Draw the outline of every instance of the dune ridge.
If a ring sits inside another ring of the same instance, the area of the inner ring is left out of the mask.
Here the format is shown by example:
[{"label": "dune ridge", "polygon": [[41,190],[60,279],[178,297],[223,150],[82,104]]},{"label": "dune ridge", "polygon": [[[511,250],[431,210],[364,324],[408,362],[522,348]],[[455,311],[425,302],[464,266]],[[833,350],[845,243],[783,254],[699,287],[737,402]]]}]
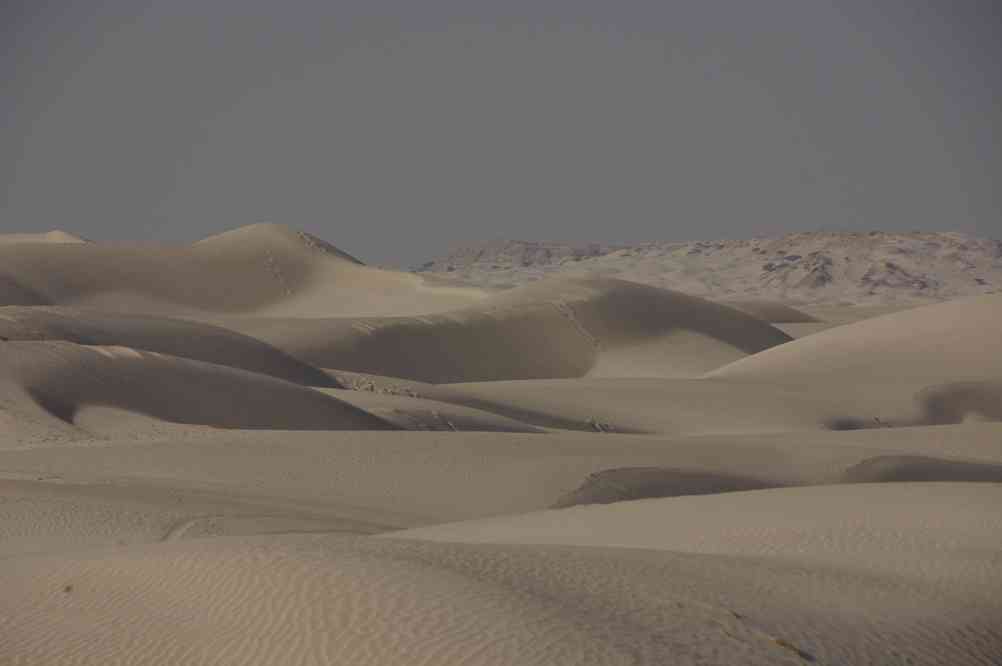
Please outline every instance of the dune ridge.
[{"label": "dune ridge", "polygon": [[480,298],[479,290],[427,285],[419,276],[367,267],[350,255],[317,238],[276,224],[255,224],[208,238],[189,246],[122,243],[0,243],[0,265],[20,289],[8,295],[14,287],[5,287],[0,305],[11,305],[18,293],[37,294],[37,304],[96,307],[100,309],[150,313],[181,313],[204,317],[221,314],[265,312],[271,307],[300,316],[335,313],[342,315],[369,313],[374,303],[372,295],[395,296],[394,306],[409,299],[432,309],[445,309]]},{"label": "dune ridge", "polygon": [[617,280],[554,280],[488,297],[482,304],[437,314],[415,317],[310,320],[266,319],[225,320],[225,325],[265,341],[305,361],[322,367],[436,383],[584,376],[592,372],[609,377],[631,371],[642,362],[654,376],[699,373],[733,359],[788,341],[790,337],[759,319],[715,303],[678,293]]}]

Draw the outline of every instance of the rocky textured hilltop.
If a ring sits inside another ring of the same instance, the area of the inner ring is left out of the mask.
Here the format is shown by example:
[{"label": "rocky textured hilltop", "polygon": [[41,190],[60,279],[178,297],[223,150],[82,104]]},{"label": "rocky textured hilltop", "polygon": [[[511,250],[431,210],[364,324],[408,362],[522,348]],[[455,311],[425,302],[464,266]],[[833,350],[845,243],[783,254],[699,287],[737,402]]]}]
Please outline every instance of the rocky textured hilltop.
[{"label": "rocky textured hilltop", "polygon": [[814,232],[747,240],[676,242],[655,242],[632,246],[584,245],[519,241],[497,241],[455,251],[440,260],[427,262],[415,270],[422,272],[443,272],[477,286],[508,288],[552,274],[588,274],[621,278],[706,297],[726,299],[769,298],[804,303],[840,303],[867,304],[927,302],[1002,291],[1002,241],[977,238],[958,233],[919,232],[905,233],[848,233]]}]

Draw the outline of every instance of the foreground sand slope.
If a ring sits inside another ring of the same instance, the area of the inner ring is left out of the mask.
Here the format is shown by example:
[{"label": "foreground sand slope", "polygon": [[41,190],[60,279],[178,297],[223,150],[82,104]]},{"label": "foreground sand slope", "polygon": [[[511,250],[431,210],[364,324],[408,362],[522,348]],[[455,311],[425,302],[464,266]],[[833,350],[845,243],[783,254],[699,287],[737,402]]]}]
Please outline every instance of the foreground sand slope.
[{"label": "foreground sand slope", "polygon": [[255,312],[298,316],[363,315],[444,310],[482,299],[482,291],[446,286],[441,278],[424,278],[411,274],[370,268],[324,241],[279,225],[257,224],[220,234],[188,246],[178,246],[106,243],[0,243],[0,305],[86,305],[105,309],[209,316],[219,313]]},{"label": "foreground sand slope", "polygon": [[671,376],[699,374],[728,362],[791,340],[788,336],[762,320],[722,305],[678,293],[623,281],[600,279],[554,279],[492,296],[478,305],[429,316],[353,319],[225,319],[226,326],[261,339],[317,366],[418,380],[432,383],[537,378],[593,376]]},{"label": "foreground sand slope", "polygon": [[[985,565],[984,543],[926,581],[908,576],[865,574],[821,566],[806,571],[797,559],[697,554],[623,548],[469,545],[318,535],[212,539],[13,561],[0,574],[0,630],[7,638],[2,653],[7,660],[59,665],[86,663],[157,664],[548,664],[781,664],[834,663],[989,664],[999,653],[998,573]],[[867,544],[878,547],[897,542],[871,538]],[[977,530],[946,531],[951,539]],[[922,545],[936,538],[934,525]]]},{"label": "foreground sand slope", "polygon": [[[1002,571],[998,568],[1002,542],[1002,519],[996,511],[1002,499],[1002,484],[876,484],[759,490],[735,494],[634,501],[602,506],[581,507],[410,530],[392,536],[440,541],[487,544],[539,544],[639,548],[748,557],[788,566],[802,572],[805,598],[813,595],[816,583],[839,571],[852,588],[866,583],[900,601],[905,590],[918,591],[927,598],[921,607],[902,614],[898,621],[911,627],[916,643],[905,649],[939,651],[939,656],[924,654],[910,657],[921,663],[990,663],[1002,653],[1002,602]],[[887,636],[884,656],[871,663],[892,663],[903,658],[901,646]],[[884,621],[879,632],[894,635],[893,622]],[[930,640],[931,634],[939,634],[939,647]],[[876,609],[867,598],[865,613]],[[964,637],[949,637],[954,630]]]},{"label": "foreground sand slope", "polygon": [[16,427],[18,419],[46,420],[59,430],[76,422],[87,407],[108,407],[176,423],[204,425],[227,428],[346,429],[392,428],[387,422],[323,393],[269,376],[223,366],[124,347],[88,346],[64,342],[45,341],[41,342],[0,342],[0,394],[5,399],[4,412],[13,416],[12,425]]}]

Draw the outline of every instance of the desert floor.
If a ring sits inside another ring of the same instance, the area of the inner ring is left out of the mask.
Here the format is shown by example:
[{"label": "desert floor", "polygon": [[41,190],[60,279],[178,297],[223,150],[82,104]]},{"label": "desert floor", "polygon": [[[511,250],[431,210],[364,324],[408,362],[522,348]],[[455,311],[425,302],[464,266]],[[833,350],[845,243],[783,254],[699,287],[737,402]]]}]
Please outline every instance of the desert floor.
[{"label": "desert floor", "polygon": [[549,277],[508,291],[370,267],[323,241],[276,225],[253,225],[183,246],[89,243],[63,233],[0,235],[0,664],[424,664],[1002,664],[1002,293],[916,306],[795,305],[765,300],[720,303],[636,282],[592,276]]}]

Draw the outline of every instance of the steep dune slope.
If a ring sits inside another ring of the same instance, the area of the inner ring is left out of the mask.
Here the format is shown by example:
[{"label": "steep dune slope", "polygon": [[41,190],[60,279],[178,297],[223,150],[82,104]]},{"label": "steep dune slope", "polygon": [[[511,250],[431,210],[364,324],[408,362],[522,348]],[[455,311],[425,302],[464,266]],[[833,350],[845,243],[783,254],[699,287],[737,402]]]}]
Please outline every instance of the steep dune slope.
[{"label": "steep dune slope", "polygon": [[225,320],[224,325],[259,338],[310,363],[329,368],[412,379],[434,383],[595,375],[612,376],[635,374],[666,376],[697,374],[737,358],[790,340],[788,336],[761,320],[721,305],[678,293],[617,280],[571,279],[546,281],[491,297],[481,304],[432,316],[327,320],[240,319]]},{"label": "steep dune slope", "polygon": [[[89,489],[106,498],[105,488],[123,501],[148,507],[129,512],[161,525],[160,515],[175,515],[177,497],[243,505],[244,516],[294,515],[341,519],[385,529],[412,527],[546,509],[558,503],[631,499],[630,495],[667,497],[705,492],[727,492],[754,487],[796,486],[866,481],[999,481],[1002,464],[1002,424],[968,424],[933,428],[907,428],[844,432],[802,432],[674,438],[608,434],[557,433],[546,435],[505,432],[355,432],[210,430],[198,436],[137,440],[129,435],[119,438],[0,451],[0,477],[33,482],[35,498],[50,496],[63,507],[38,517],[28,530],[0,530],[8,553],[46,533],[53,549],[87,540],[93,519]],[[623,469],[648,470],[641,475],[614,472],[618,495],[596,498],[590,478]],[[213,517],[188,506],[188,517]],[[135,542],[134,531],[125,524],[122,535]],[[8,506],[6,515],[17,515],[24,507]],[[101,531],[110,539],[114,536],[110,525]],[[14,524],[31,523],[28,516]]]},{"label": "steep dune slope", "polygon": [[52,341],[46,342],[0,342],[0,383],[7,387],[7,394],[22,395],[21,404],[13,407],[30,412],[40,408],[54,420],[73,424],[81,409],[91,406],[106,407],[142,414],[170,422],[230,428],[339,429],[391,429],[388,423],[359,409],[314,390],[268,376],[228,367],[122,347],[88,346]]}]

